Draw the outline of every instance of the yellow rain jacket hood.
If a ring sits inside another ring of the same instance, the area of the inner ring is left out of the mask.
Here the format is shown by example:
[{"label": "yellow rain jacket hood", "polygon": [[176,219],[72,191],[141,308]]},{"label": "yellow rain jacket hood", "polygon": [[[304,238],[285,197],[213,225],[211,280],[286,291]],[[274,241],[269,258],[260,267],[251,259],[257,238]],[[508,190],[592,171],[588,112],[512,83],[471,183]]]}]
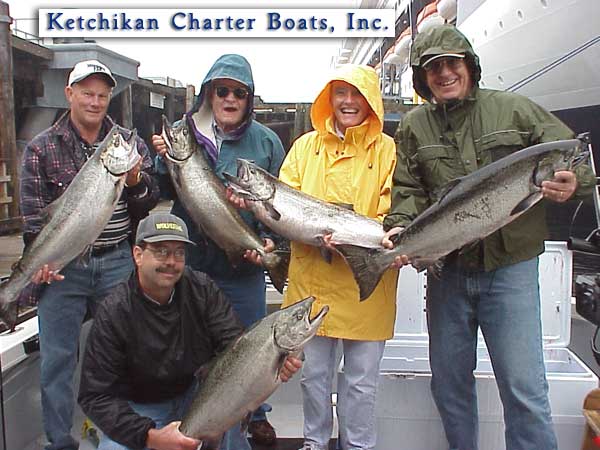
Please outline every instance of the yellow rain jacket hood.
[{"label": "yellow rain jacket hood", "polygon": [[[377,74],[370,66],[347,65],[338,70],[316,98],[311,111],[311,120],[315,130],[302,136],[295,141],[280,170],[280,179],[292,187],[329,202],[350,205],[358,213],[381,220],[390,210],[392,177],[396,160],[395,145],[392,138],[382,133],[384,113]],[[284,307],[310,295],[317,297],[313,308],[318,312],[325,303],[331,308],[317,334],[324,336],[360,340],[383,340],[392,337],[395,317],[397,270],[388,271],[371,296],[363,302],[359,302],[359,292],[351,271],[342,257],[334,253],[331,265],[324,260],[318,248],[293,241],[289,275],[289,284],[284,300]],[[343,139],[336,132],[334,112],[331,103],[331,83],[336,80],[344,81],[356,87],[372,109],[363,123],[346,129]]]}]

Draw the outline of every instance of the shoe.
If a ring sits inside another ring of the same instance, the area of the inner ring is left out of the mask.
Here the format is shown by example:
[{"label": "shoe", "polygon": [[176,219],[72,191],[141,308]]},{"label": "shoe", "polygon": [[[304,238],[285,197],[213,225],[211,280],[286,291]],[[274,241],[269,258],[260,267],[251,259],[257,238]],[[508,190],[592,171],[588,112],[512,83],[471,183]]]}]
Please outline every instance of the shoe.
[{"label": "shoe", "polygon": [[274,445],[276,441],[276,434],[274,429],[270,423],[266,419],[264,420],[253,421],[248,424],[248,430],[254,442],[260,445],[264,445],[269,446]]},{"label": "shoe", "polygon": [[326,448],[323,448],[314,444],[309,443],[305,442],[303,445],[303,447],[297,450],[326,450]]}]

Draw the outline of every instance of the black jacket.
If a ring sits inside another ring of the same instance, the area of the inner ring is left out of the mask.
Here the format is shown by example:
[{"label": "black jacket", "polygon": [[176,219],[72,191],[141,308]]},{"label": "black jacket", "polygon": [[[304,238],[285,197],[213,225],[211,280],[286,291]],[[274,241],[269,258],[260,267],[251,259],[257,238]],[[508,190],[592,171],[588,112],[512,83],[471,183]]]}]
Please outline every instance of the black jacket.
[{"label": "black jacket", "polygon": [[122,283],[101,303],[87,341],[83,363],[78,401],[86,415],[110,438],[130,448],[145,448],[148,429],[156,427],[152,419],[140,416],[131,409],[128,402],[151,403],[171,399],[185,392],[192,384],[195,372],[221,351],[242,332],[243,328],[225,297],[212,281],[204,274],[187,269],[176,286],[172,302],[166,306],[153,303],[141,293],[135,273],[127,282]]}]

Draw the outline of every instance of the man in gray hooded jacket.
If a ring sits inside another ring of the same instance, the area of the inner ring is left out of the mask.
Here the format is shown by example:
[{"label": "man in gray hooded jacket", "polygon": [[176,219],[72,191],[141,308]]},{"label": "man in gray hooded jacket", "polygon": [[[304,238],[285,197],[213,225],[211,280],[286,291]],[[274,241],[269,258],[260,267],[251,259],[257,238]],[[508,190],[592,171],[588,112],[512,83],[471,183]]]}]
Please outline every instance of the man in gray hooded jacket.
[{"label": "man in gray hooded jacket", "polygon": [[[277,177],[285,154],[281,141],[273,131],[253,119],[254,83],[250,64],[242,55],[226,54],[217,59],[204,78],[196,104],[185,116],[197,141],[203,149],[208,160],[213,164],[215,174],[224,181],[223,173],[237,176],[237,158],[251,160]],[[165,168],[159,158],[156,165],[160,173],[163,167],[165,175],[161,177],[161,191],[175,198],[172,213],[182,218],[190,231],[190,238],[197,246],[186,256],[187,264],[194,270],[206,273],[226,295],[246,329],[266,315],[266,289],[263,268],[250,260],[233,267],[224,251],[198,228],[174,194]],[[277,435],[265,416],[271,407],[265,403],[254,413],[248,428],[255,442],[271,446],[275,441]],[[273,251],[275,246],[272,238],[249,211],[240,211],[242,219],[265,240],[265,251]],[[167,148],[162,137],[155,134],[151,139],[158,154],[163,156]],[[244,439],[227,447],[232,450],[241,450],[250,446]],[[229,432],[226,436],[226,442],[235,435]]]},{"label": "man in gray hooded jacket", "polygon": [[[482,330],[490,355],[504,409],[506,448],[510,450],[542,449],[556,450],[557,444],[552,424],[543,356],[538,279],[538,255],[544,251],[544,240],[548,234],[545,221],[545,202],[541,202],[521,217],[471,247],[455,252],[446,257],[440,276],[428,278],[427,301],[430,359],[432,374],[432,394],[440,413],[451,450],[474,450],[478,449],[478,420],[474,370],[476,365],[478,328]],[[384,223],[389,235],[396,233],[432,203],[445,184],[516,151],[535,144],[574,137],[572,131],[550,113],[523,96],[478,87],[481,71],[478,58],[467,39],[452,25],[442,25],[418,34],[411,48],[414,88],[428,102],[405,115],[396,134],[398,161],[393,181],[392,208]],[[556,172],[554,180],[542,182],[542,192],[546,199],[559,202],[589,194],[595,181],[589,166],[583,165],[573,171]],[[398,258],[397,266],[409,262],[405,256]],[[384,239],[384,245],[393,246],[389,240]]]}]

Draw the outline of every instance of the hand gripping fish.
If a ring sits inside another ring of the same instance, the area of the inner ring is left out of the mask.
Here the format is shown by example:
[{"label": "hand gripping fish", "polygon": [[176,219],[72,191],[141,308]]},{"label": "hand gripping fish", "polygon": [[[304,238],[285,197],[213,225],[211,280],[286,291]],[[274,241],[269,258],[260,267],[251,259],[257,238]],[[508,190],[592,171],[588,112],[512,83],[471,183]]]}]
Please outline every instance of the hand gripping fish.
[{"label": "hand gripping fish", "polygon": [[345,257],[353,272],[355,280],[359,286],[361,299],[367,298],[376,286],[383,273],[394,260],[396,256],[407,255],[414,266],[421,267],[430,266],[448,254],[482,239],[516,219],[542,200],[541,181],[551,180],[557,171],[573,169],[587,159],[588,154],[579,138],[539,144],[525,148],[488,165],[468,175],[450,182],[438,200],[412,221],[402,233],[398,235],[393,249],[365,249],[350,245],[341,245],[336,247]]},{"label": "hand gripping fish", "polygon": [[86,162],[62,195],[42,211],[43,225],[39,233],[16,264],[8,280],[0,286],[0,316],[10,329],[14,329],[16,321],[16,301],[22,289],[30,282],[33,275],[47,263],[51,271],[58,271],[90,247],[104,229],[112,215],[123,190],[127,172],[137,164],[141,157],[138,153],[135,144],[137,133],[133,132],[127,141],[122,135],[122,131],[130,131],[115,125],[99,145],[95,152]]},{"label": "hand gripping fish", "polygon": [[350,208],[327,202],[288,186],[260,167],[247,160],[237,159],[238,172],[236,177],[224,174],[235,194],[247,200],[248,207],[260,221],[277,233],[291,240],[319,247],[324,258],[328,261],[332,258],[324,244],[323,236],[330,234],[333,245],[350,244],[370,248],[381,247],[381,242],[385,232],[381,223],[376,220],[357,213]]},{"label": "hand gripping fish", "polygon": [[229,260],[234,266],[240,263],[246,250],[256,250],[260,255],[264,266],[268,272],[275,287],[282,293],[286,281],[289,256],[278,252],[264,252],[262,241],[243,219],[235,208],[227,199],[225,186],[216,175],[194,137],[189,127],[185,116],[176,126],[172,126],[163,115],[163,127],[162,136],[167,146],[167,151],[165,160],[173,185],[182,204],[196,225],[226,253]]},{"label": "hand gripping fish", "polygon": [[273,313],[258,322],[241,336],[213,361],[208,369],[205,377],[200,382],[199,389],[180,426],[180,431],[187,436],[204,441],[202,449],[217,449],[224,432],[245,418],[249,419],[250,414],[262,404],[281,384],[280,371],[288,355],[298,355],[304,346],[316,333],[329,308],[325,305],[314,318],[310,320],[311,309],[315,298],[309,297],[302,301]]}]

